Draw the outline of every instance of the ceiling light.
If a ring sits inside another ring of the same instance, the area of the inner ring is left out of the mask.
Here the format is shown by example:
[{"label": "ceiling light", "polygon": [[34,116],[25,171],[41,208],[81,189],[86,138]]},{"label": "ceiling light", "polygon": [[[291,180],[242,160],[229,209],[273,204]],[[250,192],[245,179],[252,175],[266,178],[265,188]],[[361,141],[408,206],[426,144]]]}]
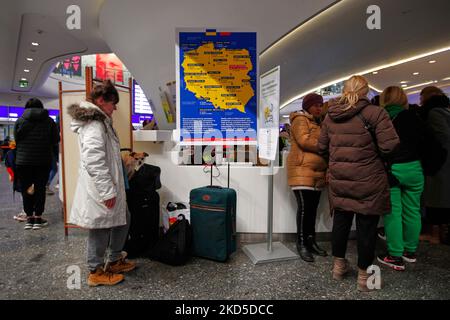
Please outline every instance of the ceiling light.
[{"label": "ceiling light", "polygon": [[283,118],[289,118],[289,115],[283,115]]},{"label": "ceiling light", "polygon": [[430,60],[429,63],[432,64],[436,62],[436,60]]},{"label": "ceiling light", "polygon": [[27,79],[26,78],[22,78],[19,80],[23,81],[27,81]]},{"label": "ceiling light", "polygon": [[407,87],[407,85],[405,84],[400,85],[403,87]]},{"label": "ceiling light", "polygon": [[447,78],[441,79],[444,81],[450,80],[450,77],[445,77]]},{"label": "ceiling light", "polygon": [[333,16],[334,12],[332,11],[335,10],[344,2],[340,2],[336,3],[329,6],[314,16],[313,16],[302,23],[293,30],[287,34],[283,36],[278,40],[273,43],[266,49],[260,54],[260,58],[264,55],[271,50],[272,50],[289,39],[294,35],[295,35],[298,30],[304,29],[309,25],[316,22],[322,17],[327,15],[329,16]]},{"label": "ceiling light", "polygon": [[[357,72],[353,72],[352,74],[324,83],[319,86],[315,88],[311,88],[291,98],[286,100],[280,107],[281,110],[292,102],[304,96],[309,93],[317,90],[324,87],[330,86],[330,85],[344,81],[350,78],[351,75],[359,74],[362,75],[373,72],[372,71],[385,69],[390,67],[402,64],[419,59],[436,54],[450,50],[450,47],[445,47],[440,49],[413,56],[393,62],[388,64],[377,66],[374,68],[363,70]],[[266,53],[270,48],[263,52]],[[450,80],[450,76],[449,78],[446,80]],[[261,53],[260,57],[263,55]]]},{"label": "ceiling light", "polygon": [[34,46],[39,46],[39,43],[35,42],[30,43]]},{"label": "ceiling light", "polygon": [[375,74],[374,75],[378,74],[378,71],[375,71],[371,74]]},{"label": "ceiling light", "polygon": [[31,58],[26,58],[27,61],[33,61],[33,59]]},{"label": "ceiling light", "polygon": [[432,82],[436,83],[439,81],[435,80]]},{"label": "ceiling light", "polygon": [[413,75],[419,75],[419,72],[414,72]]},{"label": "ceiling light", "polygon": [[23,71],[27,73],[31,71],[28,69],[24,69],[25,70]]},{"label": "ceiling light", "polygon": [[399,83],[403,84],[407,83],[407,81],[402,81]]},{"label": "ceiling light", "polygon": [[407,87],[405,87],[405,91],[406,90],[413,88],[419,87],[431,84],[434,82],[432,81],[427,81],[429,82],[422,83],[415,85]]}]

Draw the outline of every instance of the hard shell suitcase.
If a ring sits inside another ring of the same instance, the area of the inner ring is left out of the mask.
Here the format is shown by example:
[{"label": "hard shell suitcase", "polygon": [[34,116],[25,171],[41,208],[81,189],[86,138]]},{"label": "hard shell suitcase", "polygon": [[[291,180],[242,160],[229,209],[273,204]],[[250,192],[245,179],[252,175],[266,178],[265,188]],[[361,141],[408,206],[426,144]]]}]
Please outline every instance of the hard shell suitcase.
[{"label": "hard shell suitcase", "polygon": [[190,195],[190,211],[193,239],[193,255],[218,261],[224,262],[229,258],[230,254],[236,251],[236,193],[233,189],[214,186],[208,186],[191,190]]}]

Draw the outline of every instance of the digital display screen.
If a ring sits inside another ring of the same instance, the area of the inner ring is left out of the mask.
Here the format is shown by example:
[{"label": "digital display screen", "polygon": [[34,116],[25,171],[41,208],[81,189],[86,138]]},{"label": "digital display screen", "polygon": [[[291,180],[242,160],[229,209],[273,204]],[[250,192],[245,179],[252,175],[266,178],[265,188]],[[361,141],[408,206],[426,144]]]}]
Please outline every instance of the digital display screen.
[{"label": "digital display screen", "polygon": [[135,79],[133,82],[133,114],[136,115],[152,115],[153,113],[151,100],[148,100],[145,94],[142,89],[136,81]]},{"label": "digital display screen", "polygon": [[[0,120],[7,121],[15,121],[20,117],[21,117],[25,109],[24,107],[4,106],[0,106]],[[49,113],[49,116],[54,120],[56,120],[56,118],[59,114],[59,110],[57,109],[47,109]]]}]

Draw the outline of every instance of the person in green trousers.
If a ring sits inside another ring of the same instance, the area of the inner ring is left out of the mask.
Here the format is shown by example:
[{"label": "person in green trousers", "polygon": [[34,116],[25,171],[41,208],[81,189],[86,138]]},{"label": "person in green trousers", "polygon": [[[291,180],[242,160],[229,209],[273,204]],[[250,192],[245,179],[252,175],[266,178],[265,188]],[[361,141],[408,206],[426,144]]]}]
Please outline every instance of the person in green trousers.
[{"label": "person in green trousers", "polygon": [[424,186],[424,176],[420,159],[425,141],[424,125],[415,113],[408,110],[408,98],[401,87],[392,86],[385,89],[381,95],[380,100],[381,105],[389,114],[400,140],[400,145],[388,159],[395,182],[391,186],[390,192],[391,198],[391,212],[384,217],[384,222],[387,245],[387,254],[378,256],[377,260],[381,263],[399,271],[405,270],[405,261],[411,263],[416,262],[416,252],[419,242],[421,227],[420,201]]}]

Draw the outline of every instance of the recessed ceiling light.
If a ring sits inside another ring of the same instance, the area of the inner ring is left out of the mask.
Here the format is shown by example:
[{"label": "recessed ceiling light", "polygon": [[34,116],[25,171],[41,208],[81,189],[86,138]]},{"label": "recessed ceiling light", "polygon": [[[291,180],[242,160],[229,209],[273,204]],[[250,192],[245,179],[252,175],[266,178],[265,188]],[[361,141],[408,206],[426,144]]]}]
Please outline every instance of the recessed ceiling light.
[{"label": "recessed ceiling light", "polygon": [[33,61],[33,59],[31,58],[26,58],[27,61]]},{"label": "recessed ceiling light", "polygon": [[374,72],[371,73],[375,75],[378,74],[378,71],[374,71]]},{"label": "recessed ceiling light", "polygon": [[39,43],[35,42],[30,43],[34,46],[39,46]]},{"label": "recessed ceiling light", "polygon": [[406,82],[408,81],[402,81],[399,83],[404,84],[408,83]]},{"label": "recessed ceiling light", "polygon": [[444,81],[450,80],[450,77],[446,77],[448,78],[441,79]]},{"label": "recessed ceiling light", "polygon": [[436,83],[439,81],[435,80],[432,82]]},{"label": "recessed ceiling light", "polygon": [[436,62],[436,60],[430,60],[429,63],[432,64]]},{"label": "recessed ceiling light", "polygon": [[21,81],[27,81],[27,79],[25,78],[21,78]]},{"label": "recessed ceiling light", "polygon": [[413,75],[419,75],[419,72],[414,72]]},{"label": "recessed ceiling light", "polygon": [[400,85],[403,87],[407,87],[407,85],[405,84]]},{"label": "recessed ceiling light", "polygon": [[28,69],[24,69],[25,70],[23,71],[27,73],[31,71]]}]

